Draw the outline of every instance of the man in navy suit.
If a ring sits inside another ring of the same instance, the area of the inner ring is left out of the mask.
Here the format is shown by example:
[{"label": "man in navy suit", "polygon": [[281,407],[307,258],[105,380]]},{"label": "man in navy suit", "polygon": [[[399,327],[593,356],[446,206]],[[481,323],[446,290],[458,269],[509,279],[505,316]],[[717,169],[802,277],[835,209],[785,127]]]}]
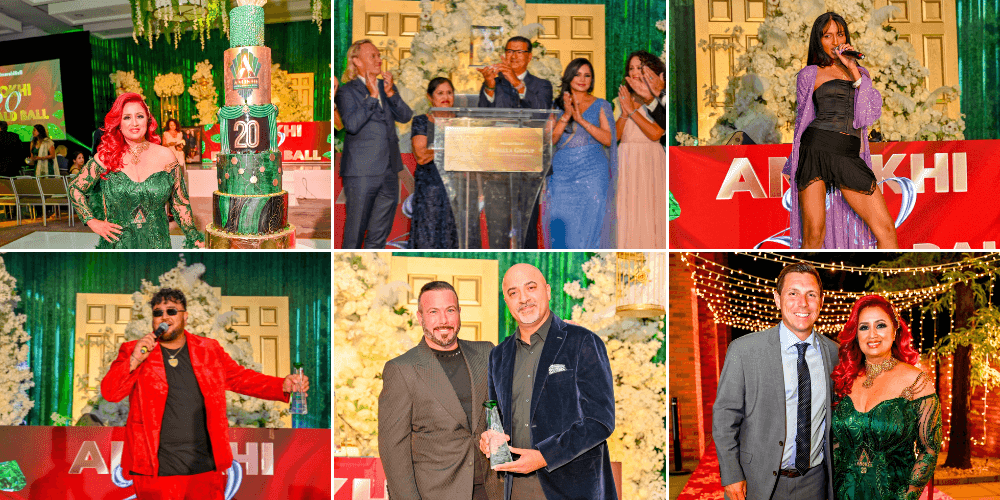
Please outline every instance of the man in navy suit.
[{"label": "man in navy suit", "polygon": [[[405,123],[411,120],[412,111],[395,90],[391,73],[381,71],[382,62],[378,50],[368,39],[354,42],[348,51],[349,69],[345,72],[343,84],[339,86],[335,98],[336,107],[346,132],[339,174],[342,179],[345,196],[346,220],[344,226],[342,248],[349,249],[363,248],[372,249],[384,248],[392,227],[399,196],[398,174],[403,168],[394,122]],[[382,81],[376,79],[381,73]]]},{"label": "man in navy suit", "polygon": [[[505,433],[502,437],[510,441],[510,449],[519,459],[496,467],[497,471],[506,471],[504,500],[549,500],[585,498],[589,500],[618,500],[606,441],[615,428],[615,405],[611,369],[605,345],[598,336],[582,327],[568,324],[549,311],[550,287],[539,270],[529,264],[514,264],[504,276],[502,289],[508,309],[518,324],[517,330],[491,351],[489,360],[488,387],[490,398],[497,401]],[[496,431],[486,431],[481,435],[480,450],[488,455],[488,439]]]},{"label": "man in navy suit", "polygon": [[[502,108],[548,109],[552,107],[553,88],[551,82],[537,77],[529,73],[527,68],[532,59],[532,45],[529,39],[516,35],[507,41],[503,61],[499,64],[478,69],[484,78],[479,97],[479,108]],[[509,248],[509,236],[506,231],[509,225],[509,213],[494,213],[487,211],[491,248]],[[537,248],[537,235],[538,205],[536,196],[531,216],[524,234],[523,248]],[[487,200],[506,196],[506,192],[498,192],[488,187],[484,195]]]}]

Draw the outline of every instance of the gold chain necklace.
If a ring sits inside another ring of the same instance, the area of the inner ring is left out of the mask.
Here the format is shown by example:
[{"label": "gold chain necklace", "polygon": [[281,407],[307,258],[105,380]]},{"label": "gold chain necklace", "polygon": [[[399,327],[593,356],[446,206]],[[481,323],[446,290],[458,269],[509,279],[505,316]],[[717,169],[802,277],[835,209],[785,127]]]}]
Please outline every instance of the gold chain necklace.
[{"label": "gold chain necklace", "polygon": [[179,362],[176,357],[186,346],[186,344],[179,348],[178,348],[176,352],[171,353],[170,349],[164,346],[163,349],[167,351],[170,359],[168,361],[171,367],[176,367]]},{"label": "gold chain necklace", "polygon": [[135,148],[129,148],[129,153],[130,153],[133,166],[138,166],[139,159],[142,153],[148,149],[150,145],[149,141],[145,141]]},{"label": "gold chain necklace", "polygon": [[892,370],[898,363],[898,359],[891,357],[883,362],[874,365],[866,363],[865,371],[866,373],[866,378],[862,384],[864,388],[870,388],[873,384],[876,377],[883,373]]}]

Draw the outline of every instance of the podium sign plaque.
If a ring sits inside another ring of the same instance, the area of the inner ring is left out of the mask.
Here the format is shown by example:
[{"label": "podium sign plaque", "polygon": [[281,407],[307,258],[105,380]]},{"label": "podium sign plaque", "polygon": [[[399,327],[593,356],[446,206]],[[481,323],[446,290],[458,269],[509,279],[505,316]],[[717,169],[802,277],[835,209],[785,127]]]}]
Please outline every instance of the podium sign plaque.
[{"label": "podium sign plaque", "polygon": [[552,148],[551,134],[558,111],[525,109],[479,108],[432,108],[430,113],[436,113],[434,139],[429,148],[435,151],[435,164],[445,186],[458,228],[459,248],[525,249],[525,240],[531,215],[537,205],[544,181],[551,168]]},{"label": "podium sign plaque", "polygon": [[494,127],[458,127],[452,126],[445,129],[445,142],[449,145],[445,151],[444,165],[446,171],[511,172],[532,172],[539,173],[543,171],[543,129],[531,128],[503,128],[502,132]]}]

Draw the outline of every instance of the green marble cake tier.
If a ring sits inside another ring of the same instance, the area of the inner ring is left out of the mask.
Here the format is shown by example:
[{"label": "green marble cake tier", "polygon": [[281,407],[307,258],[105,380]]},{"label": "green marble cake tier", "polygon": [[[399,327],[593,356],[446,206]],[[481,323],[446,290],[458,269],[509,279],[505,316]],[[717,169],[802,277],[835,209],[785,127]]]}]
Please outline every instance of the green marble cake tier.
[{"label": "green marble cake tier", "polygon": [[240,235],[251,235],[270,234],[283,230],[287,225],[288,192],[282,191],[278,193],[265,195],[234,195],[214,191],[213,196],[213,222],[215,227],[230,233]]},{"label": "green marble cake tier", "polygon": [[281,166],[282,157],[280,151],[269,151],[269,152],[246,154],[219,154],[216,166],[217,170],[218,191],[228,194],[241,195],[257,195],[274,194],[282,191],[282,174],[283,170]]},{"label": "green marble cake tier", "polygon": [[278,110],[274,104],[263,104],[259,105],[224,106],[218,111],[221,139],[220,144],[221,154],[242,153],[259,153],[267,151],[274,151],[278,149],[277,116]]},{"label": "green marble cake tier", "polygon": [[233,8],[229,13],[230,25],[229,31],[231,47],[254,46],[260,46],[264,45],[264,29],[265,21],[263,7],[252,5],[245,5]]},{"label": "green marble cake tier", "polygon": [[206,229],[206,248],[213,249],[290,249],[295,247],[295,226],[289,225],[286,229],[274,234],[262,235],[238,235],[227,232],[210,224]]}]

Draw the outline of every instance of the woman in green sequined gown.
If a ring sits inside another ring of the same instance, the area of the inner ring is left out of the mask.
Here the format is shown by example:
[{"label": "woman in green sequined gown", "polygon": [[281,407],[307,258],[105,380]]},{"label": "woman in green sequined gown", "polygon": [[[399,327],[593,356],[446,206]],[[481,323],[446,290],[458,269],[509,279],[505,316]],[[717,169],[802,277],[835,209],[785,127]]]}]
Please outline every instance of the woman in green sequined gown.
[{"label": "woman in green sequined gown", "polygon": [[912,364],[919,361],[919,354],[911,347],[912,339],[908,326],[901,321],[894,307],[880,295],[868,295],[857,300],[840,336],[839,363],[832,374],[835,394],[832,425],[834,485],[835,500],[876,500],[917,499],[933,474],[941,444],[941,419],[940,404],[929,376]]},{"label": "woman in green sequined gown", "polygon": [[146,106],[139,94],[125,93],[118,97],[105,120],[105,133],[97,152],[70,186],[70,197],[82,221],[101,237],[97,249],[171,248],[169,231],[168,208],[185,235],[185,248],[203,247],[204,235],[197,230],[191,209],[182,167],[177,161],[170,149],[160,145],[159,137],[155,134],[156,120],[150,116]]}]

